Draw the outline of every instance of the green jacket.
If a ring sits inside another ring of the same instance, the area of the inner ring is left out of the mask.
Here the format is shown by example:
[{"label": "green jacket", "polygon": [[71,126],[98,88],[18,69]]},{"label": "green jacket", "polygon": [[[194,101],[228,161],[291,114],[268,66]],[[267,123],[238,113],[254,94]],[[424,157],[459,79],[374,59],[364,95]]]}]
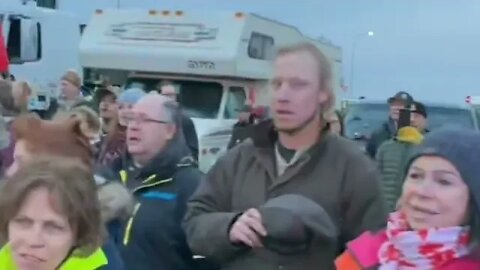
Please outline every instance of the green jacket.
[{"label": "green jacket", "polygon": [[396,209],[396,205],[401,193],[407,167],[412,151],[416,145],[420,143],[423,138],[422,134],[415,129],[410,127],[405,127],[400,130],[395,138],[383,143],[376,154],[376,158],[382,178],[382,187],[385,198],[387,208],[391,213]]},{"label": "green jacket", "polygon": [[[59,270],[95,270],[100,269],[108,264],[107,258],[101,249],[97,249],[93,254],[85,258],[75,257],[71,257],[61,266]],[[0,269],[5,270],[18,270],[18,268],[13,260],[12,251],[9,245],[5,245],[4,247],[0,249]]]},{"label": "green jacket", "polygon": [[[276,153],[277,135],[271,121],[264,121],[255,126],[251,138],[234,147],[221,157],[200,183],[199,187],[191,198],[184,222],[185,229],[190,246],[195,253],[218,261],[224,270],[268,270],[277,269],[292,270],[335,269],[333,263],[339,247],[357,237],[365,231],[378,229],[385,225],[386,215],[377,169],[370,159],[366,156],[351,142],[339,136],[323,132],[318,142],[308,150],[301,154],[296,161],[286,167],[283,174],[279,174],[278,157]],[[312,241],[304,251],[288,256],[266,248],[253,250],[232,244],[227,236],[232,223],[239,214],[251,208],[260,208],[272,198],[288,194],[294,194],[303,196],[322,206],[338,230],[338,245],[330,244],[312,236]]]}]

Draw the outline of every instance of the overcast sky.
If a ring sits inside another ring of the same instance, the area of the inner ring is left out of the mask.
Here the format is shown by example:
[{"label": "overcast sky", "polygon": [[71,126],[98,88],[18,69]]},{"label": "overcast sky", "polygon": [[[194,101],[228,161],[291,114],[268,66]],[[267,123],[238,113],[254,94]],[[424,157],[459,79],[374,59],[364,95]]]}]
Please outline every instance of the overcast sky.
[{"label": "overcast sky", "polygon": [[[382,99],[399,90],[409,90],[416,98],[437,101],[463,102],[466,95],[480,95],[480,26],[480,1],[472,0],[294,0],[119,0],[122,6],[139,6],[141,1],[146,7],[156,7],[182,9],[194,9],[200,7],[213,10],[218,9],[249,11],[296,26],[303,32],[312,36],[324,36],[343,48],[343,67],[345,82],[349,85],[350,77],[350,61],[353,41],[362,33],[366,33],[370,30],[375,32],[374,36],[357,39],[355,66],[354,96],[363,95],[369,98]],[[116,2],[118,0],[83,0],[97,3]],[[78,2],[79,0],[62,0]]]}]

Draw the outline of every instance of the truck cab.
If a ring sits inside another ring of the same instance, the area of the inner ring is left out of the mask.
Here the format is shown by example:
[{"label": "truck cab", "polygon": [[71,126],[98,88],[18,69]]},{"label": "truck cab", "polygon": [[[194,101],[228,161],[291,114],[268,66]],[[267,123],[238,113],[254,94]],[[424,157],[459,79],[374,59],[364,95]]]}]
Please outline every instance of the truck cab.
[{"label": "truck cab", "polygon": [[[165,10],[97,10],[85,30],[80,45],[80,60],[84,70],[84,82],[96,81],[106,78],[125,89],[135,87],[150,91],[158,89],[157,85],[164,80],[173,81],[178,91],[179,102],[184,112],[192,118],[199,136],[200,168],[205,172],[226,149],[229,137],[224,130],[231,129],[238,116],[238,111],[247,101],[253,105],[269,105],[268,83],[271,73],[271,64],[277,47],[304,41],[311,41],[321,48],[334,65],[334,89],[341,91],[341,49],[326,41],[311,40],[299,32],[296,28],[253,14],[237,12],[201,11],[190,12]],[[212,138],[211,134],[223,134]]]},{"label": "truck cab", "polygon": [[0,7],[0,26],[2,30],[10,64],[9,71],[16,79],[28,81],[44,91],[56,91],[58,80],[67,69],[80,69],[78,57],[78,45],[80,41],[80,34],[79,23],[74,15],[66,12],[37,7],[36,2],[27,0],[1,0]]},{"label": "truck cab", "polygon": [[476,118],[477,124],[480,130],[480,96],[467,96],[465,100],[465,102],[471,109]]},{"label": "truck cab", "polygon": [[[358,99],[356,100],[345,100],[344,112],[344,116],[345,137],[354,141],[364,150],[367,142],[370,138],[373,132],[377,130],[388,120],[389,110],[389,106],[385,100]],[[471,102],[453,104],[449,103],[423,102],[426,107],[428,116],[427,121],[427,129],[431,131],[447,126],[465,129],[479,130],[479,124],[480,106],[475,105],[475,101],[471,98]]]}]

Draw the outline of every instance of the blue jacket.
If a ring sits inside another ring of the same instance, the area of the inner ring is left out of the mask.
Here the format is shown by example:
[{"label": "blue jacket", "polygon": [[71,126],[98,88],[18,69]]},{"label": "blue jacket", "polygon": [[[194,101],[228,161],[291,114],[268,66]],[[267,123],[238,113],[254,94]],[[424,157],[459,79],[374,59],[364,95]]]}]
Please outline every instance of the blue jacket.
[{"label": "blue jacket", "polygon": [[117,246],[115,244],[111,238],[108,238],[107,241],[102,248],[102,250],[107,258],[108,264],[98,269],[99,270],[126,270],[124,264]]},{"label": "blue jacket", "polygon": [[370,138],[367,143],[366,148],[367,153],[370,157],[374,159],[376,156],[377,151],[380,146],[386,141],[391,139],[395,136],[396,132],[396,127],[394,122],[391,118],[389,120],[381,125],[378,129],[373,132]]},{"label": "blue jacket", "polygon": [[95,178],[98,188],[98,195],[101,206],[102,213],[102,217],[105,221],[108,232],[108,237],[102,249],[107,257],[109,263],[101,270],[126,270],[117,244],[120,240],[121,236],[120,229],[120,224],[122,220],[126,219],[131,212],[132,198],[128,190],[116,180],[117,181],[107,180],[110,179],[115,179],[115,175],[106,168],[98,167],[96,170]]},{"label": "blue jacket", "polygon": [[182,229],[181,224],[186,208],[187,201],[196,188],[202,176],[196,165],[195,159],[191,156],[190,151],[182,139],[179,143],[171,142],[166,148],[146,166],[141,169],[136,169],[131,160],[127,157],[121,162],[121,166],[113,169],[120,172],[120,177],[127,188],[132,191],[137,202],[131,216],[123,225],[123,237],[120,250],[127,269],[144,270],[192,270],[196,269],[192,253],[187,243],[185,234]]}]

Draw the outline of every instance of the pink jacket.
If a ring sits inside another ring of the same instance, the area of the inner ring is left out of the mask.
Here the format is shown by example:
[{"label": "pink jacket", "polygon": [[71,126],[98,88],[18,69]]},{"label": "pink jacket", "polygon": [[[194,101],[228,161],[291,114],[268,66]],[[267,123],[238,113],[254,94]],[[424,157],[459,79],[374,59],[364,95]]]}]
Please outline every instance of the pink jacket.
[{"label": "pink jacket", "polygon": [[[374,234],[370,232],[364,233],[354,240],[347,244],[347,249],[341,256],[337,258],[335,262],[337,270],[353,270],[357,269],[366,270],[373,270],[378,268],[379,264],[378,251],[380,247],[387,239],[385,232],[383,231]],[[464,257],[453,261],[439,269],[435,270],[476,270],[480,269],[480,259],[471,257]]]}]

